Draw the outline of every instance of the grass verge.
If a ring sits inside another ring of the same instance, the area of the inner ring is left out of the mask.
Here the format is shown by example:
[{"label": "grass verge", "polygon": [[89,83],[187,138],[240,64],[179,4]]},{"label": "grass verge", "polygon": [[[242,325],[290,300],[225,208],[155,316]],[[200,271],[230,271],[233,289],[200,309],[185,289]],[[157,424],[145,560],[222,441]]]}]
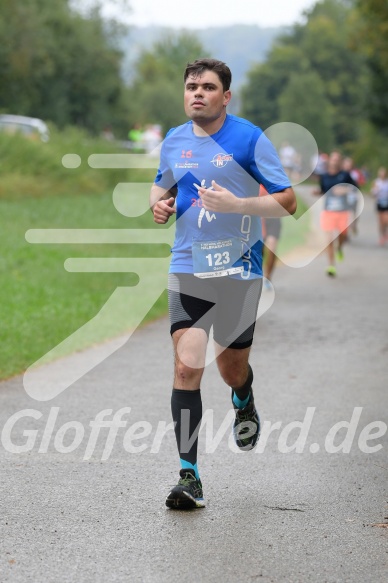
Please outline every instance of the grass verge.
[{"label": "grass verge", "polygon": [[279,241],[277,253],[279,257],[281,257],[296,247],[303,246],[305,243],[310,226],[308,213],[306,212],[308,208],[305,202],[297,194],[297,200],[298,200],[296,213],[292,216],[286,217],[282,219],[282,232]]}]

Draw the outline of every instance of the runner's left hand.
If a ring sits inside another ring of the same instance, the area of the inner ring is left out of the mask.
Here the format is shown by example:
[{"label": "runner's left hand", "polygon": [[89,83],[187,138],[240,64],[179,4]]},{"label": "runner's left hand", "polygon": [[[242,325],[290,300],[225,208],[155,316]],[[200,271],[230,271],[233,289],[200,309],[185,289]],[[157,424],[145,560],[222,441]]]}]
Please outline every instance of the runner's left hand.
[{"label": "runner's left hand", "polygon": [[205,188],[195,185],[202,200],[203,206],[206,210],[214,212],[231,213],[239,212],[238,210],[239,198],[227,189],[222,187],[213,180],[211,188]]}]

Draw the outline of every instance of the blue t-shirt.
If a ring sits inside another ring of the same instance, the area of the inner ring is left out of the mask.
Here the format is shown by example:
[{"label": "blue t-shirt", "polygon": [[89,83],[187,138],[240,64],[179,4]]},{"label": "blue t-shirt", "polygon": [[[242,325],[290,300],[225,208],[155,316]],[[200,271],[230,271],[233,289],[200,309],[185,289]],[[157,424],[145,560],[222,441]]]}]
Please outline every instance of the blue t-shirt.
[{"label": "blue t-shirt", "polygon": [[158,186],[167,189],[177,186],[176,210],[176,231],[170,268],[170,273],[194,273],[192,253],[193,246],[201,242],[215,242],[229,238],[241,241],[242,249],[243,271],[234,277],[249,279],[262,275],[262,250],[261,219],[257,216],[204,211],[200,197],[194,184],[210,187],[213,180],[233,193],[237,198],[258,197],[259,185],[263,184],[269,194],[284,190],[291,186],[289,180],[282,167],[275,149],[261,129],[244,119],[227,114],[224,124],[219,131],[211,136],[200,137],[195,135],[191,121],[169,131],[162,145],[160,165],[155,181]]}]

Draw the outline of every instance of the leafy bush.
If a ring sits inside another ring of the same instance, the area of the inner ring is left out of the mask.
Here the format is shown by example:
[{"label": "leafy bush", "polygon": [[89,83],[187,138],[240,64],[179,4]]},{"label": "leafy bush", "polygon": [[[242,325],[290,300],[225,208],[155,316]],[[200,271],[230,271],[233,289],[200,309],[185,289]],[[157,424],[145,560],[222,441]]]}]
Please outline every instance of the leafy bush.
[{"label": "leafy bush", "polygon": [[[54,127],[50,127],[51,138],[49,142],[45,143],[30,140],[20,135],[10,135],[0,132],[0,165],[2,177],[0,185],[0,198],[5,199],[61,195],[66,193],[79,194],[103,192],[114,187],[117,183],[128,181],[130,177],[136,176],[137,181],[153,180],[154,171],[142,171],[123,169],[92,169],[88,164],[88,159],[91,154],[129,153],[120,144],[108,141],[102,138],[93,138],[87,132],[70,126],[63,131],[59,131]],[[70,169],[63,166],[62,159],[65,154],[77,154],[82,159],[79,168]]]}]

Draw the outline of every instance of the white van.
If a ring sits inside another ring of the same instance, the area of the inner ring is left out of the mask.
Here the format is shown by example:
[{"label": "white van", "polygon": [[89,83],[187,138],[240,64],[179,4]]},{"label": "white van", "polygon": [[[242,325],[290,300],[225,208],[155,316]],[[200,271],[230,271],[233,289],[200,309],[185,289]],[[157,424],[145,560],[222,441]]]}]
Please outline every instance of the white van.
[{"label": "white van", "polygon": [[17,115],[0,114],[0,130],[10,134],[21,133],[27,137],[33,139],[39,139],[44,142],[49,141],[49,131],[47,125],[41,119]]}]

